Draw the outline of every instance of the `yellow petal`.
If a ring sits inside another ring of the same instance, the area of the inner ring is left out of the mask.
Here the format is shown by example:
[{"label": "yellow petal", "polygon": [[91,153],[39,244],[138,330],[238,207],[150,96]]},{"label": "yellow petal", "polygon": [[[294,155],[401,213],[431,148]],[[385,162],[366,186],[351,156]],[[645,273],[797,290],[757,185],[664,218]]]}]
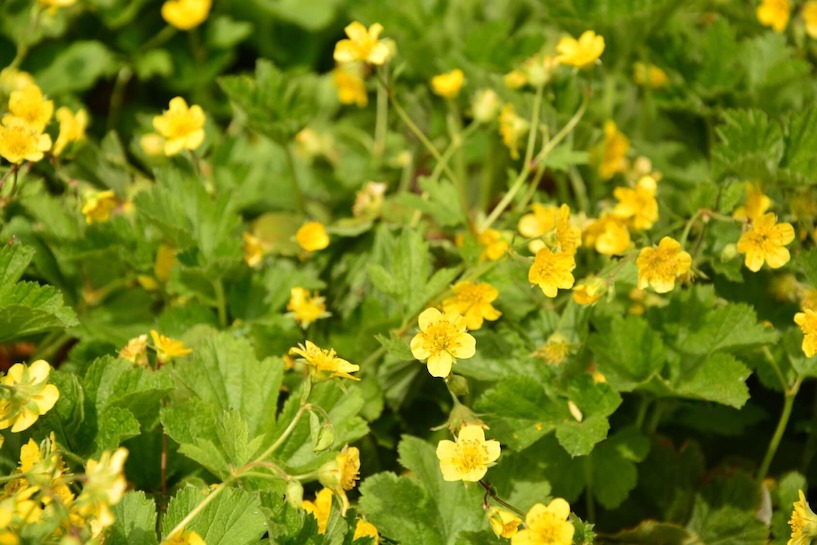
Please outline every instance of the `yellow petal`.
[{"label": "yellow petal", "polygon": [[444,378],[450,374],[453,362],[453,358],[447,351],[441,351],[429,356],[427,363],[428,369],[430,374],[435,377]]}]

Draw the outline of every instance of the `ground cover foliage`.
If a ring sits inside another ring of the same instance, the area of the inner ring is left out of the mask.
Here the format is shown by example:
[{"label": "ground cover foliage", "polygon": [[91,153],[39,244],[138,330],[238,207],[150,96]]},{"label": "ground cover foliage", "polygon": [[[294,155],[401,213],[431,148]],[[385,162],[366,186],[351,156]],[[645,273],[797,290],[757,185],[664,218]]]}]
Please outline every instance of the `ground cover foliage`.
[{"label": "ground cover foliage", "polygon": [[817,1],[538,0],[309,0],[167,0],[7,0],[0,4],[0,456],[0,542],[18,544],[486,544],[808,544],[817,534],[817,518],[808,506],[809,483],[815,479],[817,343]]}]

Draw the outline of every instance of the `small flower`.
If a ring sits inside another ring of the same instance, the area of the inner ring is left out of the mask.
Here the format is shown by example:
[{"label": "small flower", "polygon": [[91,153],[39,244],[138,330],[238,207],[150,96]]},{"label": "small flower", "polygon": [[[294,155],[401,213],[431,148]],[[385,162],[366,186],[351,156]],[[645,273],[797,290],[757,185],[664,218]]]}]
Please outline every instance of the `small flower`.
[{"label": "small flower", "polygon": [[499,296],[498,289],[487,283],[476,283],[468,281],[463,281],[456,284],[451,288],[455,295],[444,300],[442,304],[444,312],[457,312],[463,316],[468,330],[476,330],[482,328],[483,320],[496,321],[502,314],[490,304]]},{"label": "small flower", "polygon": [[737,207],[734,211],[731,217],[741,220],[754,220],[765,214],[771,206],[772,202],[770,198],[763,193],[759,184],[755,183],[745,182],[746,194],[746,200],[745,205]]},{"label": "small flower", "polygon": [[523,87],[528,83],[528,79],[527,75],[523,70],[519,69],[515,69],[503,76],[503,81],[506,87],[510,89],[515,90]]},{"label": "small flower", "polygon": [[311,221],[306,223],[298,229],[295,237],[298,244],[302,249],[308,252],[312,252],[324,249],[329,245],[330,239],[323,224],[315,221]]},{"label": "small flower", "polygon": [[189,30],[203,23],[208,17],[211,7],[211,0],[168,0],[163,5],[161,9],[162,18],[169,24],[174,27],[181,30]]},{"label": "small flower", "polygon": [[771,27],[775,32],[782,33],[785,29],[788,23],[790,17],[791,7],[789,0],[762,0],[761,4],[756,9],[756,15],[759,22],[764,26]]},{"label": "small flower", "polygon": [[743,234],[737,244],[738,253],[745,253],[745,266],[754,272],[758,272],[765,262],[773,269],[780,268],[790,260],[790,254],[785,245],[790,244],[795,238],[794,228],[788,223],[777,223],[775,214],[769,213],[753,219],[751,229]]},{"label": "small flower", "polygon": [[368,29],[358,21],[354,21],[344,28],[345,32],[349,39],[340,40],[336,45],[334,52],[334,60],[340,63],[346,63],[360,61],[379,66],[385,64],[391,56],[391,49],[387,43],[378,39],[384,27],[378,23],[371,25]]},{"label": "small flower", "polygon": [[356,524],[355,531],[353,535],[353,541],[365,537],[372,537],[374,545],[379,545],[379,533],[376,527],[372,524],[364,520],[359,518]]},{"label": "small flower", "polygon": [[600,162],[598,168],[599,175],[603,180],[607,180],[611,178],[617,173],[624,172],[628,167],[627,156],[630,146],[630,141],[618,128],[615,122],[609,120],[604,123],[604,140],[602,146],[602,153]]},{"label": "small flower", "polygon": [[25,161],[36,162],[41,160],[46,152],[51,148],[52,141],[49,135],[41,133],[19,118],[6,116],[0,126],[0,155],[11,163],[19,164]]},{"label": "small flower", "polygon": [[360,380],[349,373],[359,371],[359,366],[337,357],[336,352],[332,349],[322,349],[310,341],[306,340],[305,344],[299,344],[298,347],[292,347],[289,351],[289,355],[297,355],[301,356],[303,362],[307,364],[310,368],[310,373],[315,381],[323,381],[336,377],[354,380]]},{"label": "small flower", "polygon": [[481,89],[475,95],[471,104],[473,118],[480,123],[490,123],[496,118],[499,108],[499,97],[496,92],[490,89]]},{"label": "small flower", "polygon": [[551,365],[559,365],[564,362],[571,351],[571,346],[567,338],[562,334],[557,332],[551,335],[547,340],[544,345],[540,346],[532,355],[533,357],[540,358]]},{"label": "small flower", "polygon": [[519,149],[522,140],[528,133],[530,123],[516,114],[513,105],[509,103],[502,107],[499,118],[499,131],[504,145],[509,148],[512,159],[520,159]]},{"label": "small flower", "polygon": [[801,13],[804,21],[806,32],[812,39],[817,39],[817,1],[813,0],[809,0],[803,5]]},{"label": "small flower", "polygon": [[356,193],[355,201],[353,205],[352,212],[355,217],[375,218],[379,216],[384,203],[385,194],[388,188],[387,183],[369,181],[365,187]]},{"label": "small flower", "polygon": [[432,90],[437,95],[447,99],[453,99],[459,94],[464,82],[464,75],[461,69],[454,69],[452,71],[434,76],[431,81]]},{"label": "small flower", "polygon": [[319,481],[323,486],[334,490],[340,492],[351,490],[355,487],[356,483],[359,478],[360,465],[359,450],[355,447],[351,447],[345,446],[335,459],[325,463],[319,470]]},{"label": "small flower", "polygon": [[802,330],[804,337],[801,347],[806,357],[813,357],[817,351],[817,311],[810,309],[804,309],[804,311],[795,314],[794,321]]},{"label": "small flower", "polygon": [[496,261],[502,257],[508,250],[510,246],[508,242],[502,237],[502,233],[493,229],[486,229],[477,236],[477,241],[483,248],[480,257],[480,261]]},{"label": "small flower", "polygon": [[569,36],[562,37],[556,47],[556,49],[559,54],[557,58],[559,63],[572,66],[579,68],[583,68],[596,62],[602,54],[605,48],[605,42],[603,37],[590,30],[586,30],[577,40]]},{"label": "small flower", "polygon": [[365,82],[357,67],[343,66],[333,69],[332,76],[332,80],[337,90],[339,100],[341,104],[348,105],[354,104],[361,108],[367,106],[368,102],[368,97]]},{"label": "small flower", "polygon": [[331,315],[326,311],[325,298],[319,297],[317,291],[311,296],[309,290],[299,287],[295,287],[290,289],[290,299],[288,303],[287,308],[296,321],[305,329],[312,323],[319,319],[327,317]]},{"label": "small flower", "polygon": [[501,451],[499,442],[494,440],[486,441],[483,428],[477,425],[466,425],[461,428],[455,442],[448,440],[441,440],[438,444],[436,451],[444,481],[456,481],[477,482],[485,476],[488,468],[494,465],[495,461],[499,458]]},{"label": "small flower", "polygon": [[263,240],[249,232],[245,232],[241,234],[243,243],[242,245],[243,259],[249,267],[256,268],[262,263],[267,247],[266,243]]},{"label": "small flower", "polygon": [[568,520],[570,509],[568,502],[561,498],[555,498],[546,506],[540,503],[533,506],[526,515],[526,528],[518,532],[511,540],[511,545],[572,545],[575,529],[572,523]]},{"label": "small flower", "polygon": [[[505,76],[506,87],[517,88],[525,84],[529,84],[534,87],[539,87],[544,85],[550,81],[554,72],[559,65],[559,61],[555,56],[539,54],[536,54],[524,61],[520,70],[515,70]],[[518,75],[512,75],[516,72],[521,73],[521,77]]]},{"label": "small flower", "polygon": [[561,252],[575,254],[578,248],[581,244],[581,230],[572,224],[570,218],[570,207],[566,204],[562,204],[557,215],[555,225],[555,238]]},{"label": "small flower", "polygon": [[140,336],[130,339],[125,347],[119,351],[118,356],[137,365],[144,366],[148,366],[147,351],[147,335],[145,334],[140,335]]},{"label": "small flower", "polygon": [[475,338],[466,332],[466,320],[458,313],[453,311],[441,312],[435,308],[428,308],[419,315],[418,320],[420,331],[411,339],[410,346],[413,356],[421,361],[426,361],[431,376],[444,378],[448,376],[456,359],[467,359],[474,356],[476,343]]},{"label": "small flower", "polygon": [[639,85],[656,89],[663,87],[669,84],[669,79],[666,73],[660,68],[654,65],[637,62],[633,66],[633,77],[635,82]]},{"label": "small flower", "polygon": [[114,192],[110,190],[99,192],[92,192],[86,196],[82,209],[83,216],[85,214],[86,223],[90,224],[94,222],[105,222],[109,220],[112,212],[117,207],[117,200]]},{"label": "small flower", "polygon": [[583,233],[585,245],[594,247],[597,252],[604,255],[618,255],[622,254],[630,247],[631,241],[630,235],[626,225],[623,220],[610,213],[606,213],[589,225]]},{"label": "small flower", "polygon": [[46,383],[52,367],[44,360],[38,360],[29,365],[18,363],[12,366],[4,377],[0,378],[0,383],[6,387],[2,389],[7,392],[0,401],[0,430],[11,427],[11,432],[16,433],[28,429],[40,416],[45,414],[53,408],[60,396],[60,392],[55,385]]},{"label": "small flower", "polygon": [[493,532],[498,537],[509,539],[513,537],[518,532],[518,528],[522,521],[518,516],[511,512],[495,506],[491,506],[487,512],[487,518]]},{"label": "small flower", "polygon": [[791,527],[791,538],[786,545],[809,545],[817,535],[817,517],[810,507],[802,490],[798,490],[799,500],[793,504],[793,510],[789,524]]},{"label": "small flower", "polygon": [[9,113],[4,116],[3,123],[5,124],[13,118],[17,118],[23,121],[33,130],[38,133],[42,133],[50,121],[53,115],[54,109],[53,101],[45,99],[41,90],[37,85],[30,85],[12,92],[9,101]]},{"label": "small flower", "polygon": [[53,151],[55,156],[59,156],[69,143],[79,141],[84,138],[88,122],[88,116],[85,109],[78,110],[76,114],[72,113],[70,109],[66,107],[61,107],[56,112],[56,118],[59,123],[59,134],[55,143]]},{"label": "small flower", "polygon": [[170,156],[176,155],[185,149],[195,150],[203,143],[205,136],[204,126],[206,118],[202,108],[197,105],[189,106],[183,97],[174,97],[169,104],[169,110],[165,110],[162,115],[153,117],[153,127],[165,139],[164,150],[165,155]]},{"label": "small flower", "polygon": [[590,305],[600,300],[602,296],[605,293],[607,285],[603,279],[599,278],[596,278],[587,280],[575,285],[573,288],[573,301],[580,305]]},{"label": "small flower", "polygon": [[107,451],[103,452],[98,462],[92,459],[88,460],[85,473],[86,477],[85,485],[81,493],[76,500],[79,514],[86,518],[90,518],[93,536],[99,535],[103,529],[113,524],[114,519],[109,507],[119,502],[122,498],[127,487],[127,483],[124,474],[124,464],[128,454],[128,450],[121,447],[113,452]]},{"label": "small flower", "polygon": [[656,180],[651,176],[642,176],[638,181],[635,188],[618,187],[614,189],[614,196],[618,201],[612,212],[612,214],[622,219],[627,220],[635,231],[649,230],[659,218],[658,203],[656,199],[657,187]]},{"label": "small flower", "polygon": [[165,363],[174,358],[187,355],[194,351],[190,348],[186,348],[183,342],[168,337],[160,334],[156,330],[151,330],[150,332],[157,354],[158,361]]},{"label": "small flower", "polygon": [[637,259],[638,273],[638,289],[644,289],[648,286],[652,286],[657,293],[666,293],[674,289],[676,277],[685,274],[690,270],[692,261],[690,254],[681,249],[680,243],[670,237],[663,237],[656,248],[646,248],[642,249]]},{"label": "small flower", "polygon": [[206,543],[202,537],[195,531],[186,531],[182,530],[167,537],[163,543],[166,545],[206,545]]},{"label": "small flower", "polygon": [[312,514],[316,519],[318,523],[318,530],[320,534],[325,534],[331,510],[333,493],[330,489],[324,488],[316,494],[315,502],[303,500],[302,507],[307,513]]},{"label": "small flower", "polygon": [[576,266],[573,254],[560,252],[555,254],[548,247],[543,247],[537,253],[528,274],[528,278],[531,283],[539,286],[547,297],[555,298],[559,289],[570,289],[574,284],[575,280],[571,272]]},{"label": "small flower", "polygon": [[545,205],[537,203],[531,204],[532,212],[521,217],[518,223],[518,230],[521,235],[527,238],[538,238],[550,232],[556,225],[556,221],[558,213],[558,209],[552,205]]}]

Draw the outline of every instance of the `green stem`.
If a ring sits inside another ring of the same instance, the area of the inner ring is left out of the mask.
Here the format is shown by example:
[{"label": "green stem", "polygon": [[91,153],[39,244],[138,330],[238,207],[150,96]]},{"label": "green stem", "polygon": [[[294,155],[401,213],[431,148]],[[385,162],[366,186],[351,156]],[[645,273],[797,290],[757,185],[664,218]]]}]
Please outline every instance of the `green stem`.
[{"label": "green stem", "polygon": [[493,485],[480,479],[479,484],[486,490],[486,495],[498,504],[524,519],[526,518],[526,513],[502,499],[498,495]]},{"label": "green stem", "polygon": [[756,479],[756,486],[760,487],[767,474],[787,426],[792,410],[794,401],[802,383],[803,378],[799,376],[791,388],[785,391],[784,405],[776,428],[758,472]]},{"label": "green stem", "polygon": [[789,384],[767,345],[762,348],[762,352],[765,358],[772,368],[781,385],[783,391],[785,392],[789,388]]},{"label": "green stem", "polygon": [[656,432],[657,428],[660,423],[664,406],[662,402],[658,400],[655,405],[649,422],[646,430],[648,434],[653,434]]},{"label": "green stem", "polygon": [[107,132],[114,130],[120,116],[124,98],[124,93],[133,75],[131,67],[126,65],[118,72],[114,86],[110,97],[108,118],[107,123]]},{"label": "green stem", "polygon": [[536,89],[536,93],[534,98],[533,109],[530,124],[530,130],[526,150],[524,163],[529,164],[533,157],[533,156],[539,124],[540,110],[542,102],[543,92],[544,85],[540,84]]},{"label": "green stem", "polygon": [[165,536],[160,545],[164,545],[172,537],[176,534],[182,532],[189,523],[210,503],[227,488],[236,477],[230,477],[215,488],[206,496],[204,500],[197,505]]},{"label": "green stem", "polygon": [[0,180],[0,191],[1,191],[6,181],[11,175],[15,174],[18,169],[19,171],[20,165],[15,163],[11,165],[11,167],[3,176]]},{"label": "green stem", "polygon": [[293,419],[278,439],[265,451],[255,460],[259,461],[263,461],[268,457],[279,447],[283,444],[298,424],[304,413],[312,407],[309,403],[301,406]]},{"label": "green stem", "polygon": [[290,171],[291,181],[291,186],[295,203],[296,210],[301,214],[305,214],[304,198],[299,185],[297,171],[297,167],[295,162],[294,153],[290,146],[286,146],[286,151],[287,163]]},{"label": "green stem", "polygon": [[650,398],[643,394],[640,399],[635,422],[635,426],[640,430],[642,429],[650,403]]},{"label": "green stem", "polygon": [[43,12],[45,7],[38,3],[36,3],[32,9],[31,23],[25,34],[20,36],[20,40],[18,44],[15,56],[9,66],[12,69],[17,69],[21,64],[29,52],[30,46],[29,40],[36,29],[39,22],[40,16]]},{"label": "green stem", "polygon": [[44,347],[38,349],[34,356],[31,359],[35,361],[41,359],[48,361],[64,346],[67,341],[71,339],[71,335],[70,335],[64,331],[60,332],[54,332],[45,339],[43,343]]},{"label": "green stem", "polygon": [[686,224],[679,241],[682,247],[685,246],[687,240],[690,232],[693,225],[698,219],[704,211],[703,209],[699,209],[691,217]]},{"label": "green stem", "polygon": [[226,328],[228,324],[227,304],[223,282],[222,278],[219,278],[214,281],[214,285],[219,322],[222,328]]},{"label": "green stem", "polygon": [[161,45],[174,36],[175,36],[177,29],[171,25],[167,25],[149,40],[141,45],[137,50],[136,53],[140,53],[147,50]]},{"label": "green stem", "polygon": [[384,86],[380,85],[377,90],[377,103],[375,133],[373,147],[373,154],[379,163],[385,151],[385,145],[388,123],[388,95]]},{"label": "green stem", "polygon": [[569,177],[574,193],[576,196],[578,206],[580,211],[587,213],[590,211],[590,205],[585,184],[583,179],[577,168],[571,166],[569,173]]}]

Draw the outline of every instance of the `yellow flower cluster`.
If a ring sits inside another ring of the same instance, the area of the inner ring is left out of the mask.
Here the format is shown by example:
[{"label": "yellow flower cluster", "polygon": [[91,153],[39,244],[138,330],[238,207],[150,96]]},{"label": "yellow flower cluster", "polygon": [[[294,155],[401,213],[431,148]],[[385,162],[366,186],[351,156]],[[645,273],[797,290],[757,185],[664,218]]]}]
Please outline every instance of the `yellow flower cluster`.
[{"label": "yellow flower cluster", "polygon": [[[157,365],[158,368],[176,358],[187,355],[193,352],[193,349],[186,347],[182,341],[176,340],[161,334],[155,330],[151,330],[150,335],[153,342],[153,349],[156,353]],[[119,357],[140,366],[148,366],[147,350],[149,346],[147,335],[143,334],[130,340],[118,353]]]},{"label": "yellow flower cluster", "polygon": [[[314,501],[306,500],[302,502],[301,507],[308,513],[315,517],[318,525],[318,530],[320,534],[325,535],[331,513],[334,494],[332,490],[328,488],[324,488],[317,493]],[[353,536],[353,541],[357,540],[364,537],[370,537],[376,545],[380,543],[379,532],[375,526],[361,518],[358,518]]]}]

